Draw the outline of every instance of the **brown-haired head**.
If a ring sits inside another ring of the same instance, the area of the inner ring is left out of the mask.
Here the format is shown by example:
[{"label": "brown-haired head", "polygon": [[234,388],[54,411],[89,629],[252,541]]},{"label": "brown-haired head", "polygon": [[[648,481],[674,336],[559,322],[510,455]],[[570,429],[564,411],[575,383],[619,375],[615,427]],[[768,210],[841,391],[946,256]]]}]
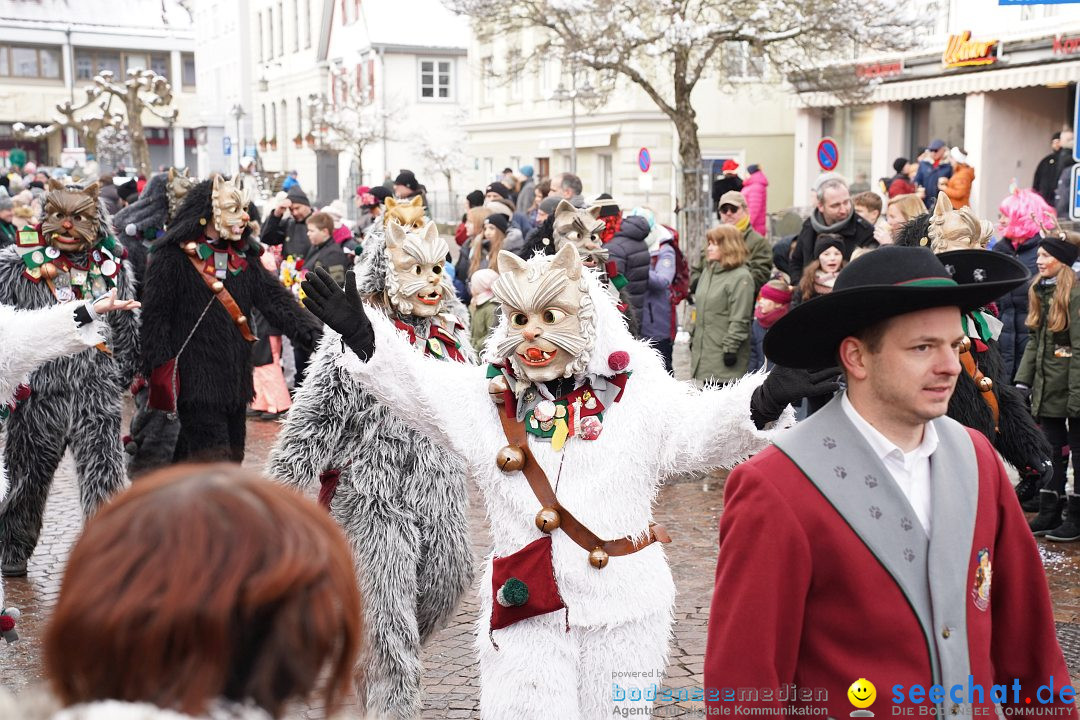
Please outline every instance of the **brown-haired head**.
[{"label": "brown-haired head", "polygon": [[708,244],[718,248],[717,262],[725,269],[737,268],[745,264],[748,259],[749,255],[743,236],[733,224],[721,224],[708,230],[706,235]]},{"label": "brown-haired head", "polygon": [[305,498],[232,464],[176,466],[151,474],[107,505],[89,523],[70,555],[57,607],[45,637],[45,667],[53,688],[65,705],[110,699],[146,703],[192,715],[202,715],[214,700],[250,701],[279,718],[287,701],[319,694],[330,714],[348,688],[361,636],[361,605],[351,556],[343,536],[326,512]]}]

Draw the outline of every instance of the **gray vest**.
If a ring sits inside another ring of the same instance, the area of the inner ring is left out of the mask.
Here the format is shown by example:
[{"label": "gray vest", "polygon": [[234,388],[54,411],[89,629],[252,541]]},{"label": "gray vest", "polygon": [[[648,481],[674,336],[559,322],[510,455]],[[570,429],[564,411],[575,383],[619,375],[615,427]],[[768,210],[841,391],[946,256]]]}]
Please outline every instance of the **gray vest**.
[{"label": "gray vest", "polygon": [[[970,671],[966,627],[968,596],[967,580],[972,548],[978,495],[978,468],[973,443],[962,425],[944,416],[932,421],[939,436],[939,446],[931,456],[931,534],[929,538],[906,497],[872,448],[844,413],[839,393],[826,407],[777,438],[774,444],[799,467],[881,563],[902,591],[923,630],[933,675],[931,682],[943,685],[946,691],[954,684],[965,685]],[[947,706],[951,713],[971,714],[966,702],[957,706],[946,694],[944,702],[938,704],[939,718]]]}]

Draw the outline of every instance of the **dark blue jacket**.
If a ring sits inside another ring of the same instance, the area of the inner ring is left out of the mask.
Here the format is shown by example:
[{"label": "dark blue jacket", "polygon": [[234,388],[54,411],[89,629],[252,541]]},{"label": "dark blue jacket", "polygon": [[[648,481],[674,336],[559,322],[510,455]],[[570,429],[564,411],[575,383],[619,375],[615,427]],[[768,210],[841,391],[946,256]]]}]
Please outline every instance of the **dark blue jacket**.
[{"label": "dark blue jacket", "polygon": [[916,185],[924,188],[926,192],[924,202],[927,208],[933,210],[938,194],[938,178],[951,178],[953,171],[953,164],[941,162],[935,169],[933,163],[924,160],[920,162],[914,181]]},{"label": "dark blue jacket", "polygon": [[620,228],[609,242],[605,246],[609,253],[610,260],[614,261],[618,273],[623,275],[628,281],[626,288],[629,294],[631,304],[635,310],[638,317],[642,316],[648,287],[651,258],[645,239],[650,233],[649,223],[644,217],[636,216],[623,217]]},{"label": "dark blue jacket", "polygon": [[[1012,381],[1028,340],[1029,332],[1025,324],[1029,306],[1028,297],[1029,283],[1024,283],[997,300],[1001,320],[1004,325],[998,342],[1003,362],[1003,377]],[[1038,246],[1041,238],[1038,234],[1023,241],[1016,248],[1008,238],[1000,238],[991,250],[1012,256],[1024,264],[1029,270],[1033,277],[1037,274],[1036,261]]]}]

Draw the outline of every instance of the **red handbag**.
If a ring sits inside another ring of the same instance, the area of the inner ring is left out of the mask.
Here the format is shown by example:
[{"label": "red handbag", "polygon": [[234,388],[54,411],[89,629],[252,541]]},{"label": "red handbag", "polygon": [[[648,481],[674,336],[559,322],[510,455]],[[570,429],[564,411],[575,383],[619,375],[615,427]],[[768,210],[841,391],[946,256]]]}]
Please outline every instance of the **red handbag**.
[{"label": "red handbag", "polygon": [[168,360],[152,370],[149,382],[148,407],[165,412],[171,413],[176,411],[176,403],[179,393],[179,378],[177,368],[178,355]]},{"label": "red handbag", "polygon": [[[492,576],[492,613],[490,623],[490,631],[503,628],[525,619],[566,608],[558,589],[553,569],[551,536],[545,535],[509,556],[494,558]],[[508,600],[521,600],[523,584],[527,599],[520,604],[503,605]],[[504,596],[500,602],[500,590]]]}]

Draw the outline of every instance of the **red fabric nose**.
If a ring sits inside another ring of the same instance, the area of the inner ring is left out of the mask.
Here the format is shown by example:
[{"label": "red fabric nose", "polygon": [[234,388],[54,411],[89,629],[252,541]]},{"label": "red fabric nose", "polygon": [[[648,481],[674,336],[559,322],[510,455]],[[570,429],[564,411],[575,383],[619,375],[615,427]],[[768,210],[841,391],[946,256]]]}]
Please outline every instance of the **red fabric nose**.
[{"label": "red fabric nose", "polygon": [[61,223],[62,227],[66,230],[71,230],[73,226],[73,225],[70,221],[66,220]]}]

